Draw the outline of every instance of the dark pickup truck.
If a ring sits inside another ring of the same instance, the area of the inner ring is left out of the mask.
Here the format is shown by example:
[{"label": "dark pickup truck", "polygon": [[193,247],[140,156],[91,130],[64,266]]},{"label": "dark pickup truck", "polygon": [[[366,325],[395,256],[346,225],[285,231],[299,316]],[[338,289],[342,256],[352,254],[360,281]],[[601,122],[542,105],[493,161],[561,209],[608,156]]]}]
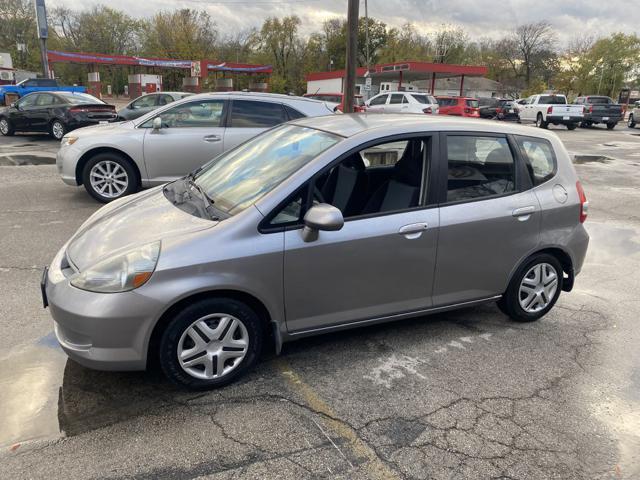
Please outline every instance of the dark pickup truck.
[{"label": "dark pickup truck", "polygon": [[615,103],[610,97],[604,96],[582,96],[575,99],[574,104],[582,105],[584,109],[584,116],[580,126],[583,127],[589,127],[595,124],[602,123],[606,124],[608,130],[614,129],[618,122],[623,120],[624,116],[622,105]]}]

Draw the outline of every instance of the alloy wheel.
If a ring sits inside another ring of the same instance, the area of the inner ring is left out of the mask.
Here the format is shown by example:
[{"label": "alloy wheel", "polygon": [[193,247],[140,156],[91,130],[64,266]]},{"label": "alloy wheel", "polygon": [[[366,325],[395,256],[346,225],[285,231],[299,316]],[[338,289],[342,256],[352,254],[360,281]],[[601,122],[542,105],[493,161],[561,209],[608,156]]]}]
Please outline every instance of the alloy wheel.
[{"label": "alloy wheel", "polygon": [[177,354],[180,366],[186,373],[195,378],[207,380],[217,379],[227,375],[238,367],[247,354],[249,343],[249,336],[246,326],[237,318],[227,314],[218,313],[204,316],[192,323],[183,333],[178,343]]},{"label": "alloy wheel", "polygon": [[60,122],[56,121],[52,124],[52,131],[54,138],[58,139],[59,141],[64,135],[64,127]]},{"label": "alloy wheel", "polygon": [[92,188],[103,197],[108,198],[117,198],[125,192],[129,183],[128,175],[124,168],[119,163],[109,160],[104,160],[97,163],[91,168],[90,175],[90,180]]},{"label": "alloy wheel", "polygon": [[9,125],[7,120],[5,119],[1,119],[0,122],[0,133],[6,136],[9,131]]},{"label": "alloy wheel", "polygon": [[544,309],[552,302],[558,287],[558,274],[555,268],[551,265],[547,263],[539,263],[532,266],[524,276],[521,282],[518,296],[520,305],[523,310],[529,313],[535,313]]}]

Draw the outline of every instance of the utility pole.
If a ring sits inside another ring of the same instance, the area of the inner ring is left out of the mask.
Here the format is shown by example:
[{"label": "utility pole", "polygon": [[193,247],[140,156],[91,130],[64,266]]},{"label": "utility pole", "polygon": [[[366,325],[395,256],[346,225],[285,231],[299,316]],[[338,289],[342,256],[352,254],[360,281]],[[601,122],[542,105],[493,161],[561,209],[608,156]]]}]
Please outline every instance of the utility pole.
[{"label": "utility pole", "polygon": [[347,44],[346,53],[346,72],[344,88],[344,101],[343,105],[344,113],[353,113],[356,78],[357,56],[359,9],[359,0],[348,0],[347,25],[347,35],[346,40]]},{"label": "utility pole", "polygon": [[48,36],[48,26],[45,3],[45,0],[35,0],[34,2],[36,11],[37,29],[41,52],[41,58],[44,78],[50,78],[46,43]]}]

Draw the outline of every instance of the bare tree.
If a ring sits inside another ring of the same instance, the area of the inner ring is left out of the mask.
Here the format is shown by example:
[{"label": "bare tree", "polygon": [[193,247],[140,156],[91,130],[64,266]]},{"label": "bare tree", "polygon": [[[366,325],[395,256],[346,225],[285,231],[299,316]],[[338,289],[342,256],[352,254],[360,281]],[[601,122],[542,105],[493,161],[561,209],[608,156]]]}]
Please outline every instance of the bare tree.
[{"label": "bare tree", "polygon": [[542,57],[555,50],[556,36],[552,29],[551,25],[545,21],[535,23],[531,23],[517,26],[510,39],[511,43],[510,47],[516,52],[519,58],[517,58],[522,64],[524,71],[524,78],[527,86],[531,84],[532,72],[536,63],[540,62]]}]

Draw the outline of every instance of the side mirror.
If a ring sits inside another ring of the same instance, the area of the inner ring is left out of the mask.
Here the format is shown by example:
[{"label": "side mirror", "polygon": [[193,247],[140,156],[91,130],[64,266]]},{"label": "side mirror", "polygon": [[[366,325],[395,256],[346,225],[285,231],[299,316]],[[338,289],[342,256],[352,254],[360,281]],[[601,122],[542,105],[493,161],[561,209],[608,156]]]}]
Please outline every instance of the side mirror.
[{"label": "side mirror", "polygon": [[158,130],[162,128],[162,121],[161,117],[157,116],[159,117],[155,117],[152,122],[152,126],[153,130]]},{"label": "side mirror", "polygon": [[304,217],[304,227],[302,231],[302,237],[304,242],[311,242],[317,240],[319,231],[336,231],[341,229],[344,224],[344,219],[341,211],[337,208],[331,205],[323,203],[314,206],[308,210]]}]

